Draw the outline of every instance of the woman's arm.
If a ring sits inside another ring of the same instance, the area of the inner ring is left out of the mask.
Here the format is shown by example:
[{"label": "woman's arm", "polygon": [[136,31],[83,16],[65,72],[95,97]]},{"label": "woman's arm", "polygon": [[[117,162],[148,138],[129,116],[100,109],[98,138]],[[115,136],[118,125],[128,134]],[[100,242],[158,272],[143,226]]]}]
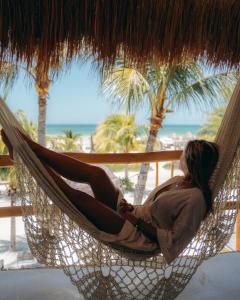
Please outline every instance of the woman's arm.
[{"label": "woman's arm", "polygon": [[141,219],[136,218],[134,215],[129,212],[127,212],[123,215],[125,219],[126,219],[130,222],[135,226],[137,225],[137,228],[152,241],[158,244],[159,244],[157,236],[157,229],[150,224]]}]

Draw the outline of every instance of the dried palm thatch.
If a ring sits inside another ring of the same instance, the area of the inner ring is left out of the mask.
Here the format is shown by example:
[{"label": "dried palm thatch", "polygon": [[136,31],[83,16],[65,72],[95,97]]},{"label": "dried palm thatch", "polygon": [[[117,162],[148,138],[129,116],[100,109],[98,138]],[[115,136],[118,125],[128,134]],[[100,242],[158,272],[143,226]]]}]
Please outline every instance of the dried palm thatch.
[{"label": "dried palm thatch", "polygon": [[208,62],[214,65],[226,64],[230,67],[238,66],[240,59],[240,0],[234,0],[86,0],[7,0],[0,0],[0,59],[24,60],[29,67],[34,61],[38,63],[39,68],[46,71],[51,67],[56,67],[61,57],[65,56],[66,61],[70,62],[74,57],[82,57],[87,53],[93,54],[97,61],[105,65],[112,65],[120,52],[124,54],[125,60],[143,67],[147,61],[154,59],[162,63],[184,62],[189,56],[195,59],[203,55]]}]

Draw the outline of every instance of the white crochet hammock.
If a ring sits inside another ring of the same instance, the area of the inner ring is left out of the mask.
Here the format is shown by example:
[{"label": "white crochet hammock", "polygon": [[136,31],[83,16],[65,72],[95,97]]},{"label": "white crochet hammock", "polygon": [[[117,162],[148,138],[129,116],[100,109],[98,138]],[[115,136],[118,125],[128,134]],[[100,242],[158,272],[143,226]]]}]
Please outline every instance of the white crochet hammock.
[{"label": "white crochet hammock", "polygon": [[[202,261],[219,253],[232,235],[239,206],[240,168],[240,83],[238,83],[229,104],[215,141],[220,145],[220,159],[211,181],[211,186],[214,197],[214,214],[210,214],[202,223],[197,234],[178,258],[168,265],[162,254],[150,253],[146,254],[115,245],[102,242],[100,238],[99,230],[80,213],[65,196],[49,175],[41,163],[15,128],[20,126],[4,102],[0,100],[0,123],[4,129],[14,148],[15,163],[23,210],[23,216],[28,243],[32,253],[41,264],[62,268],[85,299],[100,300],[122,299],[126,300],[147,299],[173,299],[181,292],[193,275]],[[231,209],[227,209],[227,203],[232,200],[234,204]],[[33,208],[33,215],[29,205]]]}]

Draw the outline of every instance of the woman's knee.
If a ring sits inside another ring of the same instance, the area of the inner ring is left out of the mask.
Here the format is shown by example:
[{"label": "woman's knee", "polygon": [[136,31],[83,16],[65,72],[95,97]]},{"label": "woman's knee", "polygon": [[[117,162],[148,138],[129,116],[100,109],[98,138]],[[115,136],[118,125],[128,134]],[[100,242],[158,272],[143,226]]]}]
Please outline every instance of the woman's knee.
[{"label": "woman's knee", "polygon": [[101,167],[94,166],[92,177],[95,180],[104,180],[107,176],[108,178],[108,176],[104,169],[100,168]]}]

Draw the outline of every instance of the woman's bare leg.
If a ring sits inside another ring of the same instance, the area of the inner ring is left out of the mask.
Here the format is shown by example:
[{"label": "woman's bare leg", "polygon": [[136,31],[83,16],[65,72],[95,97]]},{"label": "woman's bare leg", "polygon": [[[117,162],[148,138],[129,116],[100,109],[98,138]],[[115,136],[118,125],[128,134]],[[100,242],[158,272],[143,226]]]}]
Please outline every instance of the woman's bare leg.
[{"label": "woman's bare leg", "polygon": [[[112,181],[103,169],[80,161],[69,156],[52,151],[38,144],[33,141],[28,137],[22,134],[24,138],[32,149],[34,151],[41,161],[48,165],[58,173],[62,176],[73,181],[80,182],[84,182],[90,184],[93,191],[94,195],[97,200],[102,202],[106,205],[115,210],[117,206],[117,202],[118,198],[119,190],[113,183]],[[3,130],[1,133],[4,141],[8,148],[10,153],[12,153],[12,146]]]},{"label": "woman's bare leg", "polygon": [[54,180],[72,203],[94,224],[100,229],[108,233],[115,234],[119,233],[121,230],[125,221],[123,217],[107,206],[102,203],[91,196],[85,193],[78,190],[74,189],[67,184],[56,172],[51,169],[48,165],[44,164],[47,170]]},{"label": "woman's bare leg", "polygon": [[102,202],[106,205],[113,209],[116,209],[119,191],[112,181],[103,169],[83,162],[63,154],[57,153],[48,149],[42,147],[35,143],[34,149],[33,149],[39,158],[46,163],[51,167],[58,173],[64,177],[71,180],[78,182],[84,182],[90,184],[93,192],[96,199]]}]

